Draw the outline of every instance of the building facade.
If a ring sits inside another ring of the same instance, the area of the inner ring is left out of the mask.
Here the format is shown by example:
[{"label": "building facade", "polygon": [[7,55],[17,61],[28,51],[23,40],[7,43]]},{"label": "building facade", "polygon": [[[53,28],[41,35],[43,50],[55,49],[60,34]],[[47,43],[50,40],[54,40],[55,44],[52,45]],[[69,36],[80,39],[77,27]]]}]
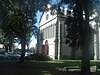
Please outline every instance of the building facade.
[{"label": "building facade", "polygon": [[[66,32],[67,34],[66,29],[66,25],[63,23],[65,22],[67,9],[64,9],[62,12],[62,8],[61,10],[60,8],[61,14],[57,14],[57,10],[54,9],[52,10],[49,8],[53,5],[48,5],[48,10],[44,11],[44,12],[41,17],[39,24],[40,24],[40,31],[38,41],[37,45],[38,44],[37,48],[38,46],[38,53],[44,54],[50,56],[50,58],[55,59],[71,59],[73,58],[73,54],[75,54],[74,57],[74,59],[81,59],[81,52],[80,48],[79,50],[73,50],[75,49],[70,47],[65,43],[66,37]],[[90,51],[90,55],[93,59],[94,55],[94,48],[93,44],[91,44]],[[53,12],[53,14],[50,13]]]}]

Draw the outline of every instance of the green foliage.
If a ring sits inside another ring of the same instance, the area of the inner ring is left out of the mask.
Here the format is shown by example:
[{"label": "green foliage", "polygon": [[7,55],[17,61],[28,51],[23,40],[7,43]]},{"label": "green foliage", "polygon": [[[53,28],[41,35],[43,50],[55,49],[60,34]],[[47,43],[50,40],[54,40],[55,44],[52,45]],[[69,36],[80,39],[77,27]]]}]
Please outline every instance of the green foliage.
[{"label": "green foliage", "polygon": [[29,45],[31,36],[33,35],[37,36],[38,29],[36,25],[35,27],[35,23],[37,22],[36,16],[36,12],[39,10],[40,11],[44,10],[44,8],[47,4],[48,2],[49,4],[49,0],[0,0],[0,27],[3,31],[3,34],[6,39],[7,39],[6,41],[10,43],[12,39],[17,37],[20,41],[21,39],[22,49],[23,53],[21,54],[25,54],[25,52],[23,50],[25,50],[25,46],[27,43],[27,47]]},{"label": "green foliage", "polygon": [[30,50],[30,52],[31,50],[34,54],[35,52],[36,51],[34,47],[31,47]]},{"label": "green foliage", "polygon": [[[90,61],[89,52],[89,48],[92,41],[93,44],[93,39],[94,35],[93,37],[94,33],[94,29],[93,29],[91,24],[90,23],[92,19],[93,22],[94,20],[97,26],[98,26],[99,23],[96,21],[98,18],[96,18],[100,16],[99,13],[96,12],[98,11],[92,12],[98,8],[93,7],[97,4],[93,3],[96,1],[99,1],[100,2],[99,0],[73,0],[75,1],[71,0],[73,1],[73,5],[72,7],[74,8],[70,9],[70,13],[68,13],[67,18],[65,23],[67,28],[66,29],[68,33],[67,32],[66,40],[66,44],[69,44],[69,46],[73,47],[78,49],[79,47],[82,51],[82,63],[81,67],[82,65],[81,74],[84,75],[90,75]],[[93,15],[97,16],[95,18]],[[90,17],[92,16],[92,18],[91,20]],[[97,13],[99,15],[94,14]],[[98,27],[96,30],[98,31]],[[74,11],[71,11],[72,10]]]},{"label": "green foliage", "polygon": [[35,60],[42,61],[48,61],[52,59],[49,57],[49,56],[41,54],[34,54],[32,55],[31,55],[25,59]]},{"label": "green foliage", "polygon": [[[44,10],[44,8],[47,4],[48,2],[49,4],[49,0],[34,0],[36,1],[32,0],[20,0],[22,1],[18,0],[16,1],[14,0],[1,0],[0,3],[0,13],[3,15],[0,15],[0,27],[3,31],[5,37],[8,37],[11,33],[11,36],[18,37],[19,37],[23,34],[21,34],[22,31],[24,35],[25,33],[27,38],[27,42],[29,42],[29,39],[34,33],[35,37],[38,31],[37,27],[34,25],[37,21],[36,20],[36,13],[39,9],[40,11]],[[41,7],[42,6],[44,7]]]},{"label": "green foliage", "polygon": [[[94,8],[92,8],[94,6],[92,1],[91,3],[90,1],[89,6],[91,5],[91,9],[90,7],[89,10],[89,15],[85,15],[88,13],[86,13],[87,11],[85,9],[84,4],[82,5],[80,5],[80,1],[76,1],[72,0],[70,3],[70,7],[69,8],[71,7],[72,8],[68,10],[67,13],[67,18],[65,22],[66,26],[67,35],[66,36],[66,42],[65,40],[66,44],[70,44],[68,45],[75,48],[78,48],[83,45],[83,44],[82,40],[86,41],[87,40],[83,38],[83,36],[87,36],[88,40],[89,40],[88,44],[91,44],[89,43],[93,42],[93,38],[94,34],[96,31],[93,29],[91,23],[88,28],[87,24],[86,26],[87,22],[87,17],[85,16],[89,16],[90,18],[90,14],[94,19],[90,20],[92,19],[89,19],[89,22],[94,21],[98,18],[97,17],[93,17],[93,13],[95,15],[96,12],[93,12]],[[84,6],[83,7],[83,8],[80,7]],[[81,12],[82,9],[83,12]],[[84,11],[85,14],[83,14]],[[86,17],[83,17],[84,16]]]}]

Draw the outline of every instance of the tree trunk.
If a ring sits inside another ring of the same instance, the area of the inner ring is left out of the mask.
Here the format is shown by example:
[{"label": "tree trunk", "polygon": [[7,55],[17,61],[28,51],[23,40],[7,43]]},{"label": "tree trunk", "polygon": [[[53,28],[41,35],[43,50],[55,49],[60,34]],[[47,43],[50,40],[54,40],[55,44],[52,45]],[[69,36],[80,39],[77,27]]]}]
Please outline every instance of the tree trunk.
[{"label": "tree trunk", "polygon": [[89,45],[85,43],[87,43],[88,42],[84,43],[84,44],[81,49],[82,49],[82,60],[81,71],[81,75],[90,75],[90,64],[89,51]]},{"label": "tree trunk", "polygon": [[27,44],[27,50],[29,50],[29,44]]},{"label": "tree trunk", "polygon": [[72,48],[72,60],[75,60],[75,55],[76,49],[74,48]]},{"label": "tree trunk", "polygon": [[83,9],[85,13],[85,20],[82,25],[83,27],[81,28],[83,28],[82,32],[83,30],[82,39],[83,37],[82,44],[83,42],[81,49],[82,47],[82,71],[81,69],[82,75],[91,75],[90,70],[90,62],[89,49],[90,41],[91,37],[90,39],[91,34],[89,24],[89,0],[83,0],[82,4],[83,2]]},{"label": "tree trunk", "polygon": [[20,62],[23,63],[24,62],[25,54],[25,45],[26,37],[24,33],[23,34],[21,37],[21,47],[22,51],[21,49],[21,55]]},{"label": "tree trunk", "polygon": [[4,44],[4,46],[7,53],[8,51],[8,44]]},{"label": "tree trunk", "polygon": [[[89,11],[88,4],[88,0],[76,0],[76,5],[77,9],[76,9],[78,13],[79,21],[78,19],[79,23],[79,24],[81,27],[80,26],[81,30],[80,32],[81,38],[81,42],[82,56],[82,60],[81,71],[81,75],[90,75],[90,65],[89,52],[89,48],[90,40],[89,35],[90,35],[89,31],[90,33],[89,28]],[[85,13],[85,20],[84,22],[83,15],[83,10]]]},{"label": "tree trunk", "polygon": [[12,39],[12,35],[9,39],[9,50],[11,53],[13,44]]}]

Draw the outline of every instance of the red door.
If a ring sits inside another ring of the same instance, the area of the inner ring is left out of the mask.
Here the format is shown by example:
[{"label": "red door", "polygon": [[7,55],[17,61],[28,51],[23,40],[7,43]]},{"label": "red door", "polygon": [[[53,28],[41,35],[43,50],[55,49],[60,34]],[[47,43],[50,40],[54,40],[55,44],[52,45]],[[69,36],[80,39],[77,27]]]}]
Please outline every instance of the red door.
[{"label": "red door", "polygon": [[48,41],[47,39],[45,42],[45,46],[44,51],[45,49],[44,54],[47,55],[48,55],[49,50]]}]

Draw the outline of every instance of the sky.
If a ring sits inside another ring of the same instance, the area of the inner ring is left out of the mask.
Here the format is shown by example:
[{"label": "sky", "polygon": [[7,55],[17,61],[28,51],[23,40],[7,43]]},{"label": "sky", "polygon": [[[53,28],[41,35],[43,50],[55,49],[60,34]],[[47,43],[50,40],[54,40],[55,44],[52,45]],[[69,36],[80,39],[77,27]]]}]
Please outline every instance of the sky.
[{"label": "sky", "polygon": [[[30,47],[35,47],[36,43],[37,43],[37,39],[33,36],[32,35],[31,40],[32,40],[30,44]],[[37,14],[37,21],[36,26],[39,27],[39,24],[40,18],[42,14],[42,13],[38,11]],[[53,5],[54,4],[57,3],[57,0],[52,0]]]},{"label": "sky", "polygon": [[[34,34],[31,38],[31,40],[32,40],[30,44],[30,48],[33,47],[35,47],[37,42],[37,40],[34,36]],[[39,27],[39,23],[42,13],[42,12],[37,11],[37,15],[36,13],[37,17],[37,23],[35,24],[38,28]],[[51,0],[52,4],[56,4],[57,2],[57,0],[53,0],[52,1]],[[21,48],[21,46],[18,47]],[[59,1],[61,0],[58,0]]]},{"label": "sky", "polygon": [[[37,39],[33,36],[32,35],[31,40],[32,40],[30,44],[30,47],[35,47],[37,42]],[[39,23],[42,13],[38,11],[37,14],[37,23],[35,24],[38,28],[39,27]]]},{"label": "sky", "polygon": [[[29,48],[34,47],[36,47],[37,40],[34,36],[34,34],[31,38],[32,41],[31,42]],[[35,24],[38,28],[39,26],[39,21],[42,14],[42,13],[38,11],[37,14],[37,23]],[[17,48],[21,48],[21,45],[17,45],[17,44],[15,45],[19,47]]]}]

